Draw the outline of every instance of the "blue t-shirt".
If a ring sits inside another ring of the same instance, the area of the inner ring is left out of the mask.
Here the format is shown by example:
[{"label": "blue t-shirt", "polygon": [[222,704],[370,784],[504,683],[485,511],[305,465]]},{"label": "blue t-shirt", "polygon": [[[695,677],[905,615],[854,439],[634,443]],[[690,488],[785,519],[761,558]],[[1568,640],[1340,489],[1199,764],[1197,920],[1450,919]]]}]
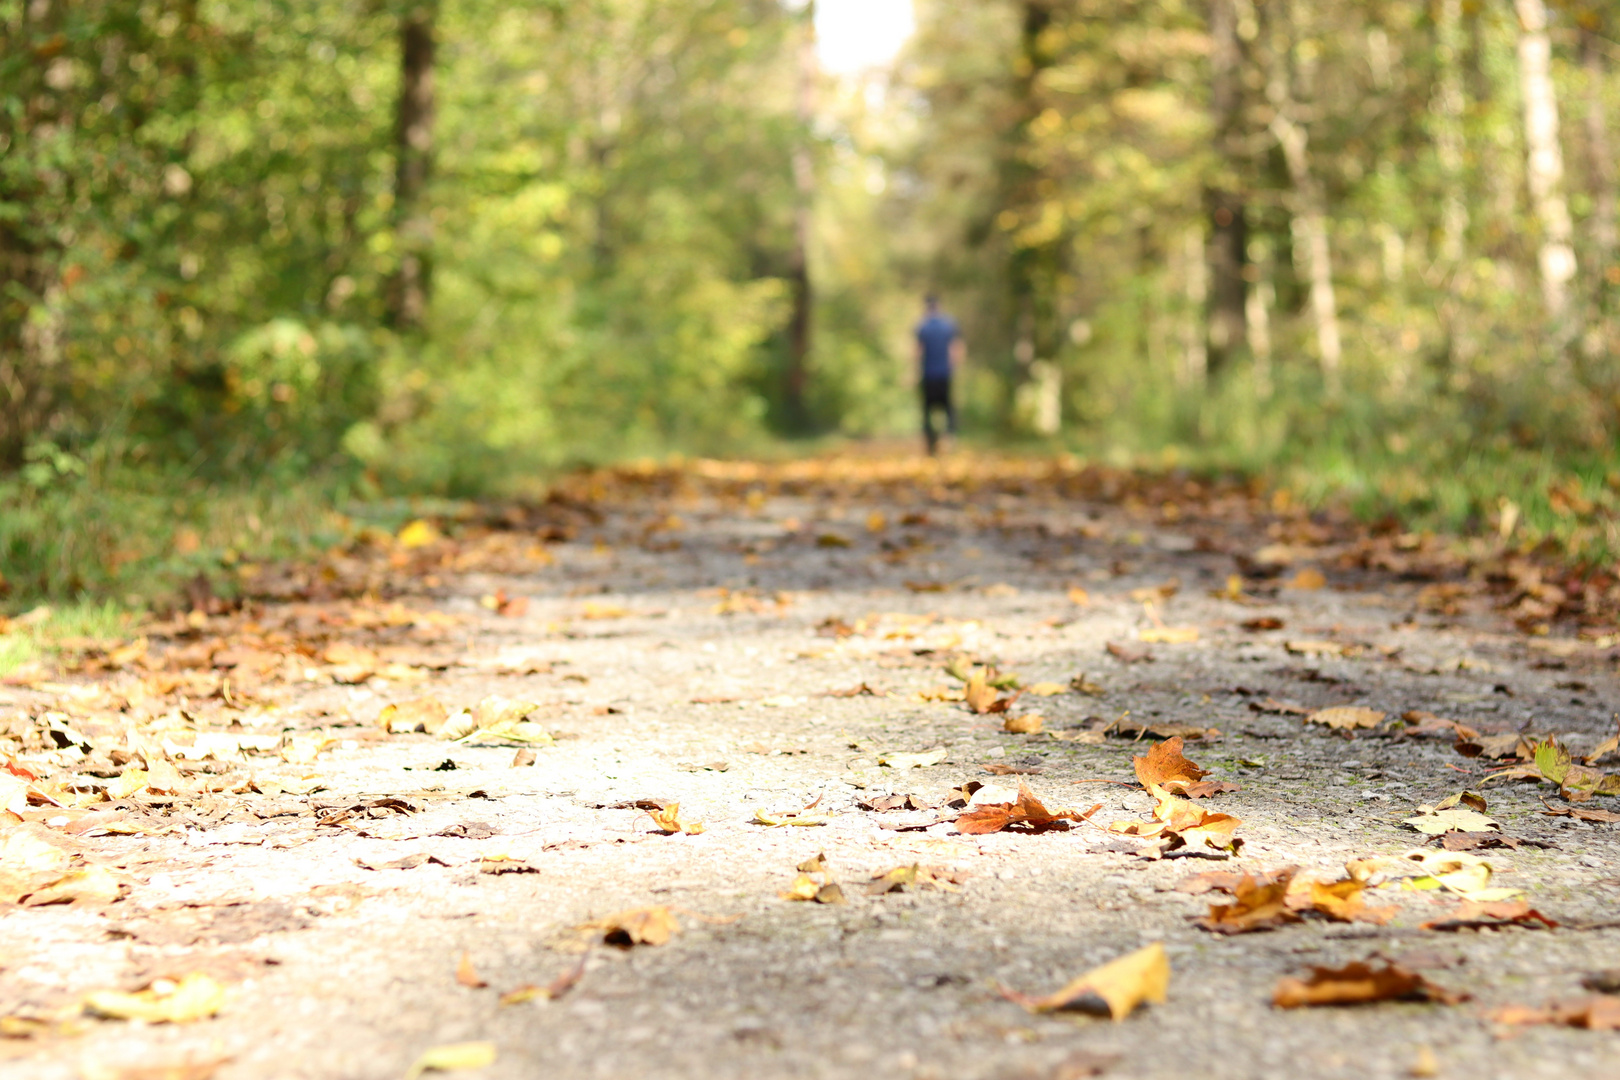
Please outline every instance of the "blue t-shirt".
[{"label": "blue t-shirt", "polygon": [[926,379],[945,379],[951,375],[950,349],[958,334],[958,328],[955,322],[944,314],[934,313],[925,317],[916,327],[916,337],[922,349],[922,377]]}]

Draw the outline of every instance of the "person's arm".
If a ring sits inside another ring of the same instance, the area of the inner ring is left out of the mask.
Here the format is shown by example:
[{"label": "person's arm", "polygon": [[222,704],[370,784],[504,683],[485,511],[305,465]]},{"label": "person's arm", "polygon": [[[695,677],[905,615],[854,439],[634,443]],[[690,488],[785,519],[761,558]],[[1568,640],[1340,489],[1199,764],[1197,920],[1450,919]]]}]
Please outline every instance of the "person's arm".
[{"label": "person's arm", "polygon": [[949,356],[953,373],[961,366],[965,359],[965,341],[958,335],[952,339],[949,351]]}]

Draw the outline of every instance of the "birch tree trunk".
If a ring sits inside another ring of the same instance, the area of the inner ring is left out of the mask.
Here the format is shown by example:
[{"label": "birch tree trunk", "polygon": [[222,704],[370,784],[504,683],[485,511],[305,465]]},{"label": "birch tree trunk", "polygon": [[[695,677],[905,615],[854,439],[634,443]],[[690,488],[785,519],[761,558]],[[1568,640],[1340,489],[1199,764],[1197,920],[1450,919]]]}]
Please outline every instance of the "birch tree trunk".
[{"label": "birch tree trunk", "polygon": [[1327,394],[1336,398],[1342,390],[1342,347],[1333,279],[1332,259],[1322,190],[1310,167],[1307,128],[1294,117],[1300,112],[1292,90],[1289,63],[1292,34],[1273,33],[1266,93],[1274,110],[1270,128],[1282,151],[1292,186],[1291,209],[1305,253],[1310,303],[1316,333],[1320,366]]},{"label": "birch tree trunk", "polygon": [[802,32],[799,48],[797,117],[800,125],[799,140],[793,149],[792,162],[795,186],[795,228],[789,275],[792,297],[792,308],[789,329],[789,352],[785,391],[786,407],[791,423],[802,427],[809,423],[807,394],[812,333],[813,289],[809,263],[815,181],[809,140],[814,119],[815,85],[818,74],[815,31],[815,0],[809,0],[801,11]]},{"label": "birch tree trunk", "polygon": [[1543,0],[1514,0],[1521,30],[1518,42],[1518,56],[1527,150],[1527,179],[1533,208],[1541,226],[1541,243],[1538,258],[1544,303],[1549,317],[1562,323],[1569,315],[1571,285],[1577,269],[1572,243],[1572,221],[1562,187],[1564,168],[1560,144],[1558,104],[1551,74],[1551,44],[1547,29],[1547,12]]},{"label": "birch tree trunk", "polygon": [[1620,245],[1620,228],[1617,224],[1616,179],[1603,92],[1608,71],[1603,52],[1603,42],[1591,27],[1583,27],[1581,35],[1582,64],[1585,72],[1587,94],[1585,119],[1590,193],[1593,205],[1591,244],[1593,259],[1592,272],[1595,283],[1594,293],[1598,310],[1607,313],[1614,282],[1610,277],[1617,274],[1616,255]]},{"label": "birch tree trunk", "polygon": [[425,194],[433,160],[435,29],[438,0],[428,0],[408,10],[400,22],[401,81],[396,120],[396,175],[393,210],[399,263],[389,294],[390,321],[399,330],[419,330],[425,317],[431,282],[432,221],[425,205]]},{"label": "birch tree trunk", "polygon": [[1436,152],[1443,186],[1441,216],[1441,260],[1448,276],[1454,274],[1463,259],[1468,216],[1463,196],[1462,172],[1465,146],[1462,124],[1465,101],[1461,65],[1463,47],[1462,24],[1462,0],[1440,0],[1436,16],[1436,35],[1438,74],[1434,104]]}]

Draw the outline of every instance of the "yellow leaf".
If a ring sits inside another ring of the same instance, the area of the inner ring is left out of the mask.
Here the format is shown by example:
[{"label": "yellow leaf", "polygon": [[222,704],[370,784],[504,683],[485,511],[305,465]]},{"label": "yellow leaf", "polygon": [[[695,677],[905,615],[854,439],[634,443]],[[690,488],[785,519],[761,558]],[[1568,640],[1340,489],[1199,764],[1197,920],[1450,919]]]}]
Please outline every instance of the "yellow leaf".
[{"label": "yellow leaf", "polygon": [[396,538],[399,545],[407,549],[415,549],[428,546],[441,540],[442,536],[432,524],[424,519],[417,519],[403,527]]},{"label": "yellow leaf", "polygon": [[1064,684],[1055,682],[1039,682],[1026,688],[1024,692],[1031,695],[1042,697],[1056,696],[1068,692],[1070,687]]},{"label": "yellow leaf", "polygon": [[35,891],[26,898],[25,905],[30,907],[61,903],[100,905],[112,903],[118,899],[122,890],[121,884],[105,866],[91,865],[74,871],[41,889]]},{"label": "yellow leaf", "polygon": [[1324,725],[1337,730],[1353,730],[1359,728],[1373,728],[1385,719],[1386,713],[1364,707],[1342,706],[1318,710],[1306,717],[1306,722]]},{"label": "yellow leaf", "polygon": [[111,990],[92,992],[84,998],[84,1009],[95,1015],[111,1019],[139,1020],[148,1023],[183,1023],[213,1016],[222,1009],[225,999],[225,989],[219,982],[205,974],[192,972],[177,983],[158,979],[145,989],[132,993]]},{"label": "yellow leaf", "polygon": [[1138,636],[1140,641],[1151,644],[1183,644],[1195,642],[1199,639],[1199,631],[1196,627],[1186,626],[1164,627],[1149,628],[1140,632]]},{"label": "yellow leaf", "polygon": [[486,1041],[474,1041],[436,1046],[425,1051],[410,1068],[406,1075],[407,1080],[415,1080],[424,1073],[432,1071],[448,1072],[474,1069],[488,1066],[496,1060],[497,1052],[494,1043]]},{"label": "yellow leaf", "polygon": [[1157,942],[1084,974],[1051,995],[1035,998],[1003,989],[1003,994],[1032,1012],[1048,1012],[1066,1009],[1104,1013],[1117,1021],[1123,1019],[1144,1002],[1161,1003],[1166,999],[1171,970],[1163,945]]},{"label": "yellow leaf", "polygon": [[1039,713],[1027,713],[1015,716],[1009,715],[1004,721],[1004,731],[1015,734],[1040,734],[1045,720]]}]

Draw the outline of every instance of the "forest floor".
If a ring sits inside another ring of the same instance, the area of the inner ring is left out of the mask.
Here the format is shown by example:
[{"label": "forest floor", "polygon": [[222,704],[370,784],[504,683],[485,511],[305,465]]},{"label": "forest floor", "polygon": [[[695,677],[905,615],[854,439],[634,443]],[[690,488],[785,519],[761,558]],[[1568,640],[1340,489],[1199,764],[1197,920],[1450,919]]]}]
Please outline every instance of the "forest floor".
[{"label": "forest floor", "polygon": [[[149,624],[134,642],[83,642],[0,681],[0,798],[0,1076],[23,1078],[399,1078],[436,1063],[477,1077],[1323,1078],[1620,1076],[1620,848],[1602,755],[1620,705],[1613,631],[1577,586],[1496,547],[1368,529],[1241,486],[1043,461],[845,457],[774,465],[714,464],[578,476],[544,505],[415,524],[305,566],[244,568],[247,603],[224,604],[199,585],[193,611]],[[1094,981],[1120,1019],[1019,1003],[1129,954],[1144,966]],[[1317,980],[1321,997],[1401,999],[1285,1009],[1291,979],[1365,960],[1373,972]],[[1056,818],[1008,813],[1020,783]],[[1467,789],[1483,798],[1420,813]]]}]

